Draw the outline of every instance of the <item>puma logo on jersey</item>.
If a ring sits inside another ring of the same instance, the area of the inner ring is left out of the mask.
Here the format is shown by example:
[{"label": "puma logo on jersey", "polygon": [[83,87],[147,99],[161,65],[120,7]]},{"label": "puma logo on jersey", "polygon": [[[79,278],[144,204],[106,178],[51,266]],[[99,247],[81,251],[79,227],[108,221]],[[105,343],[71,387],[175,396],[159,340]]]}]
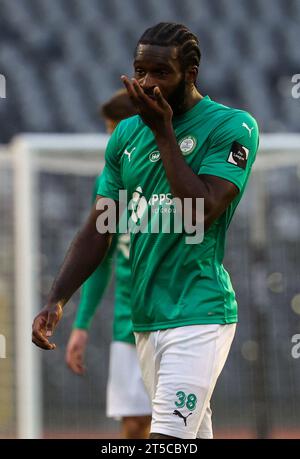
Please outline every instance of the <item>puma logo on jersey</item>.
[{"label": "puma logo on jersey", "polygon": [[249,134],[249,137],[251,137],[252,131],[254,128],[255,127],[250,128],[245,122],[243,122],[242,127],[244,127],[248,130]]},{"label": "puma logo on jersey", "polygon": [[183,416],[182,413],[177,410],[174,410],[173,414],[183,419],[185,426],[187,426],[187,418],[193,413],[189,413],[187,416]]},{"label": "puma logo on jersey", "polygon": [[129,163],[131,159],[131,155],[136,148],[135,146],[131,151],[130,153],[127,149],[127,148],[125,149],[124,154],[128,156],[129,161]]}]

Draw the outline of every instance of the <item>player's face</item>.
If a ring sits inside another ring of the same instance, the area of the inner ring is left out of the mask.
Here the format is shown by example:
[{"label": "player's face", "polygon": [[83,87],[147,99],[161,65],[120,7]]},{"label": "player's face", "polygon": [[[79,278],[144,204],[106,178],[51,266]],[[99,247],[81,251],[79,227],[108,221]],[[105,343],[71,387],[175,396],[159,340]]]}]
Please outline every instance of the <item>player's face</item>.
[{"label": "player's face", "polygon": [[175,114],[181,111],[185,101],[186,89],[185,75],[181,66],[178,54],[178,48],[173,46],[168,47],[152,45],[146,45],[140,44],[137,48],[134,63],[134,76],[138,81],[146,94],[150,97],[154,98],[153,93],[155,86],[159,87],[164,97],[168,102],[172,108]]}]

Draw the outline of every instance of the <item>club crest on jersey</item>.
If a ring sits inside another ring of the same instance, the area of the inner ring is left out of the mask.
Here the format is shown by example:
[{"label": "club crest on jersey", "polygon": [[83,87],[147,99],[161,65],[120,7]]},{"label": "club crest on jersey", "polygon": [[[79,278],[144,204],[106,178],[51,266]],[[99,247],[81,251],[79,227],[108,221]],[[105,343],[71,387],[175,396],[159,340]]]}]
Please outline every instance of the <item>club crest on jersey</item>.
[{"label": "club crest on jersey", "polygon": [[179,141],[179,146],[181,151],[184,156],[186,156],[193,152],[197,144],[197,141],[195,137],[190,135],[183,138]]},{"label": "club crest on jersey", "polygon": [[246,169],[247,162],[249,153],[249,149],[248,149],[239,143],[235,141],[234,141],[231,147],[231,148],[227,161],[228,162],[234,165],[243,169]]},{"label": "club crest on jersey", "polygon": [[154,163],[155,162],[157,162],[160,158],[160,153],[158,150],[156,151],[151,152],[149,156],[149,160]]}]

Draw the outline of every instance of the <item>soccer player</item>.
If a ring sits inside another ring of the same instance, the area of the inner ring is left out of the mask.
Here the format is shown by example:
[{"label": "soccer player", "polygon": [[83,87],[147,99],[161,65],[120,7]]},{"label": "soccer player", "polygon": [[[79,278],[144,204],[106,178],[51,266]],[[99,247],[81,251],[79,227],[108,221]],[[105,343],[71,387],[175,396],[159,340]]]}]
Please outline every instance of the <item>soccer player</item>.
[{"label": "soccer player", "polygon": [[[106,163],[98,193],[98,200],[86,223],[74,240],[50,292],[46,305],[33,322],[33,343],[45,349],[55,349],[55,344],[48,341],[62,315],[62,309],[73,293],[100,263],[110,245],[111,235],[103,232],[98,222],[107,217],[107,198],[122,203],[119,190],[126,189],[130,198],[131,222],[141,225],[145,220],[144,215],[153,207],[160,212],[152,212],[145,231],[136,231],[132,225],[130,258],[131,270],[131,302],[133,326],[144,382],[152,400],[152,418],[150,438],[196,438],[210,401],[215,385],[227,358],[235,332],[237,320],[237,303],[229,275],[223,266],[226,232],[247,184],[258,146],[258,128],[255,119],[245,111],[227,107],[201,95],[195,84],[201,55],[197,37],[184,25],[173,23],[160,23],[146,30],[138,42],[134,57],[134,78],[121,77],[139,115],[120,122],[113,134],[106,151]],[[204,239],[196,244],[187,242],[187,230],[178,231],[172,223],[172,232],[160,231],[150,232],[152,223],[166,211],[175,220],[178,201],[188,210],[187,197],[192,203],[193,224],[200,221],[198,204],[200,198],[204,198]]]},{"label": "soccer player", "polygon": [[[135,340],[132,328],[130,301],[130,267],[129,260],[130,238],[128,233],[119,237],[115,235],[109,252],[102,263],[84,284],[72,332],[67,346],[66,361],[71,370],[75,373],[80,375],[84,374],[84,356],[88,340],[88,330],[96,310],[100,303],[111,276],[112,268],[112,259],[115,252],[117,256],[116,263],[116,288],[114,312],[113,339],[110,349],[110,363],[107,390],[107,416],[117,419],[121,418],[122,437],[129,439],[148,438],[151,419],[151,408],[150,401],[143,382],[136,352]],[[102,106],[101,113],[106,125],[107,132],[111,134],[121,120],[137,114],[124,88],[114,94],[112,98]],[[95,201],[101,178],[101,175],[96,178],[93,195],[93,202]]]}]

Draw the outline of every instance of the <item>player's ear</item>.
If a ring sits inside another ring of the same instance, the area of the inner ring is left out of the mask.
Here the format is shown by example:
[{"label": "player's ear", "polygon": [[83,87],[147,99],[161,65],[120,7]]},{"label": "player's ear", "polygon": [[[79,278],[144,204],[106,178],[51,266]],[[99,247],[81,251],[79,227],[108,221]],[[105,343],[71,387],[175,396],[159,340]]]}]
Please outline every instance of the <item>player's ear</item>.
[{"label": "player's ear", "polygon": [[185,79],[186,83],[190,85],[195,84],[198,74],[198,68],[196,65],[192,65],[188,67],[185,72]]}]

